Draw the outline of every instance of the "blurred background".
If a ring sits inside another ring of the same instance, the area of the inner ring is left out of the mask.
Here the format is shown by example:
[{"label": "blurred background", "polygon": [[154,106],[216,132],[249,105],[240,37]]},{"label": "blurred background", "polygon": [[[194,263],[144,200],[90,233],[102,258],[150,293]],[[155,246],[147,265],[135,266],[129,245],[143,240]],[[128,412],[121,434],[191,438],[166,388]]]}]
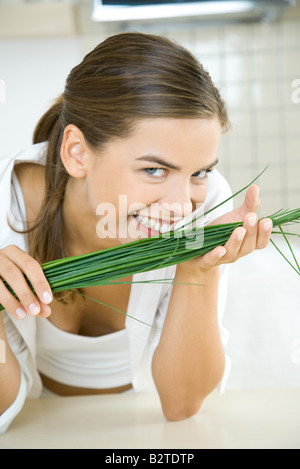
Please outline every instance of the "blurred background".
[{"label": "blurred background", "polygon": [[[116,19],[116,9],[111,20],[106,22],[100,1],[0,0],[0,158],[30,144],[34,126],[41,115],[63,90],[66,77],[71,69],[96,45],[110,35],[129,30],[163,35],[180,43],[193,52],[209,71],[227,103],[233,129],[223,137],[219,154],[220,163],[218,167],[228,180],[234,192],[246,185],[268,165],[268,169],[258,182],[262,201],[260,216],[266,216],[282,208],[300,208],[300,1],[224,2],[209,1],[211,10],[209,15],[186,15],[187,8],[176,18]],[[228,388],[247,388],[300,386],[300,277],[271,246],[235,263],[231,268],[227,310],[223,323],[230,333],[228,353],[232,361],[232,370],[228,384]],[[217,14],[217,5],[235,4],[256,4],[250,13],[230,13]],[[292,238],[294,253],[300,258],[300,245],[297,238]],[[287,252],[280,236],[274,234],[274,240]],[[257,7],[258,2],[265,5],[262,10]],[[236,199],[235,204],[239,203],[241,197]]]}]

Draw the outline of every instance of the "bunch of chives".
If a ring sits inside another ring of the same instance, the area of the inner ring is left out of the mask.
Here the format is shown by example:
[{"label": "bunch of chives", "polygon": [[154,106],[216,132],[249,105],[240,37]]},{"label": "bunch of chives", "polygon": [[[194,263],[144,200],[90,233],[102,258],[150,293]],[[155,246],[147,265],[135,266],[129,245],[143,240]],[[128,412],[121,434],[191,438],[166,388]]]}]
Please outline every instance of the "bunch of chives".
[{"label": "bunch of chives", "polygon": [[[122,245],[85,255],[77,256],[47,263],[43,265],[44,272],[54,292],[111,283],[109,282],[141,272],[144,272],[174,265],[194,258],[203,255],[218,246],[225,245],[235,228],[242,226],[242,222],[226,224],[211,225],[193,230],[186,230],[180,233],[176,232],[171,232],[167,238],[162,235],[157,238],[145,238]],[[273,223],[273,227],[280,227],[300,220],[300,209],[279,212],[269,217]],[[197,245],[199,238],[201,246],[193,249],[193,244]]]},{"label": "bunch of chives", "polygon": [[[186,230],[180,233],[176,232],[168,233],[168,237],[161,235],[157,238],[145,238],[104,250],[83,255],[61,259],[42,264],[43,270],[53,292],[78,289],[92,286],[112,284],[118,279],[138,273],[157,269],[177,264],[202,255],[226,243],[235,228],[242,226],[242,222],[206,226],[202,228]],[[280,231],[272,233],[281,233],[287,241],[286,233],[282,230],[282,226],[300,221],[300,209],[281,211],[269,217],[273,223],[273,227],[279,227]],[[187,248],[187,242],[191,246],[199,240],[200,233],[201,245],[197,248]],[[299,264],[296,271],[300,274]],[[4,309],[0,304],[0,310]]]},{"label": "bunch of chives", "polygon": [[[92,253],[55,260],[42,264],[43,270],[53,292],[57,292],[117,283],[118,280],[135,274],[170,266],[201,256],[219,246],[225,245],[234,230],[243,224],[242,222],[205,226],[200,228],[182,229],[178,230],[152,238],[145,238]],[[285,239],[293,255],[296,266],[295,268],[291,263],[277,247],[272,239],[273,244],[300,276],[300,268],[282,227],[300,221],[300,208],[292,210],[281,210],[268,217],[273,221],[273,228],[279,227],[279,231],[272,231],[273,234],[281,234]],[[215,209],[251,185],[250,184],[211,210]],[[6,284],[10,291],[14,294],[10,287]],[[0,304],[0,311],[4,309]]]}]

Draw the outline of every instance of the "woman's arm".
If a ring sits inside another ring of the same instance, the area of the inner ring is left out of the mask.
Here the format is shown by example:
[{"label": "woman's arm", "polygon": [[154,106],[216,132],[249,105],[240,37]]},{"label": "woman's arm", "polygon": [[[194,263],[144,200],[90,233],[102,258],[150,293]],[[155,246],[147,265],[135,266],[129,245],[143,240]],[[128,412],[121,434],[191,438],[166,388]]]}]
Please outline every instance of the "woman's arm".
[{"label": "woman's arm", "polygon": [[[204,399],[218,384],[222,379],[225,363],[225,357],[219,331],[217,308],[217,295],[219,275],[219,268],[217,267],[207,272],[191,272],[184,269],[184,265],[178,265],[174,283],[173,290],[159,344],[154,354],[152,363],[153,377],[160,396],[163,410],[167,420],[179,420],[189,417],[198,411]],[[175,282],[199,283],[204,286],[190,285],[180,285]]]},{"label": "woman's arm", "polygon": [[20,367],[17,360],[15,356],[12,352],[10,348],[6,337],[3,320],[2,314],[0,311],[0,338],[4,343],[5,355],[5,359],[4,364],[1,360],[0,365],[0,415],[10,407],[15,400],[19,390],[20,385],[21,375]]},{"label": "woman's arm", "polygon": [[[51,311],[50,307],[46,304],[44,292],[48,293],[49,298],[46,297],[48,304],[52,299],[50,287],[39,264],[30,256],[16,246],[11,245],[0,250],[0,302],[9,314],[20,320],[24,319],[27,313],[31,315],[42,317],[48,317]],[[15,400],[20,389],[21,375],[20,367],[17,359],[10,347],[6,335],[2,313],[0,311],[0,339],[4,342],[5,354],[5,359],[4,363],[0,363],[0,416],[10,407]],[[39,297],[36,297],[25,280],[24,273],[28,277]],[[7,288],[3,280],[8,283],[22,303],[15,298]]]},{"label": "woman's arm", "polygon": [[[224,247],[220,246],[203,256],[178,265],[171,297],[159,344],[154,353],[152,363],[153,376],[161,401],[165,416],[170,420],[179,420],[189,417],[198,411],[204,399],[220,382],[224,371],[225,358],[219,330],[217,305],[218,299],[219,265],[233,262],[255,250],[265,247],[269,242],[272,226],[269,219],[265,219],[257,223],[257,216],[255,212],[248,212],[249,209],[257,210],[259,204],[258,189],[254,186],[247,192],[244,204],[238,209],[222,217],[222,221],[216,219],[216,223],[236,222],[238,218],[244,220],[243,227],[236,228]],[[204,286],[190,285],[193,283],[200,284]],[[186,285],[178,285],[181,281]]]}]

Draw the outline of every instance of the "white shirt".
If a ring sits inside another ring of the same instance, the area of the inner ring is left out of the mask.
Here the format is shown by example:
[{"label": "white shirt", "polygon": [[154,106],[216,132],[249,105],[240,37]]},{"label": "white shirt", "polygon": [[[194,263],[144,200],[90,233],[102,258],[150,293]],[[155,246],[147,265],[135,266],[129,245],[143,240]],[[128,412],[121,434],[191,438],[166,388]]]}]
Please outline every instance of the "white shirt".
[{"label": "white shirt", "polygon": [[[153,283],[132,283],[125,325],[128,332],[131,372],[133,388],[137,392],[149,391],[155,389],[151,371],[151,363],[154,351],[158,344],[172,289],[171,284]],[[47,143],[40,143],[29,147],[12,156],[0,158],[0,198],[1,202],[0,215],[0,249],[13,244],[28,252],[27,236],[13,231],[7,222],[7,216],[14,227],[21,229],[26,226],[26,217],[25,205],[19,183],[13,170],[15,164],[22,162],[31,162],[45,165],[45,156]],[[18,320],[5,311],[2,312],[7,338],[11,348],[18,360],[21,368],[21,382],[19,392],[15,401],[0,417],[0,434],[5,432],[12,421],[22,408],[26,398],[40,398],[42,390],[42,385],[36,363],[36,335],[37,331],[36,322],[42,320],[29,315],[23,320]],[[207,197],[205,203],[205,211],[219,204],[231,196],[231,192],[228,184],[221,174],[215,170],[209,177]],[[227,266],[221,266],[220,275],[218,305],[218,314],[221,340],[225,348],[228,340],[228,334],[221,324],[225,308],[227,289]],[[140,273],[133,276],[133,281],[175,278],[176,265],[148,272]],[[210,213],[205,220],[207,224],[232,209],[232,202],[228,202]],[[230,362],[227,357],[224,376],[219,386],[220,393],[222,392],[228,377]],[[158,327],[150,328],[149,323]]]}]

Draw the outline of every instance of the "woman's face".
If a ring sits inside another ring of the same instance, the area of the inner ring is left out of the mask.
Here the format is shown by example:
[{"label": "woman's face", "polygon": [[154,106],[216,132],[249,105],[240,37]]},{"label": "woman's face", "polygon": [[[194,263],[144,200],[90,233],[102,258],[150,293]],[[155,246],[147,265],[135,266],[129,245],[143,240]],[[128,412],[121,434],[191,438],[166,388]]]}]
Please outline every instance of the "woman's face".
[{"label": "woman's face", "polygon": [[125,243],[143,237],[156,236],[160,233],[170,231],[178,221],[187,216],[204,202],[206,197],[209,171],[213,169],[217,162],[217,150],[221,134],[221,125],[217,118],[208,119],[192,118],[156,118],[152,119],[143,119],[136,124],[132,133],[128,137],[111,139],[103,151],[92,156],[87,175],[88,201],[90,208],[97,217],[97,234],[99,238],[115,238],[117,243]]}]

